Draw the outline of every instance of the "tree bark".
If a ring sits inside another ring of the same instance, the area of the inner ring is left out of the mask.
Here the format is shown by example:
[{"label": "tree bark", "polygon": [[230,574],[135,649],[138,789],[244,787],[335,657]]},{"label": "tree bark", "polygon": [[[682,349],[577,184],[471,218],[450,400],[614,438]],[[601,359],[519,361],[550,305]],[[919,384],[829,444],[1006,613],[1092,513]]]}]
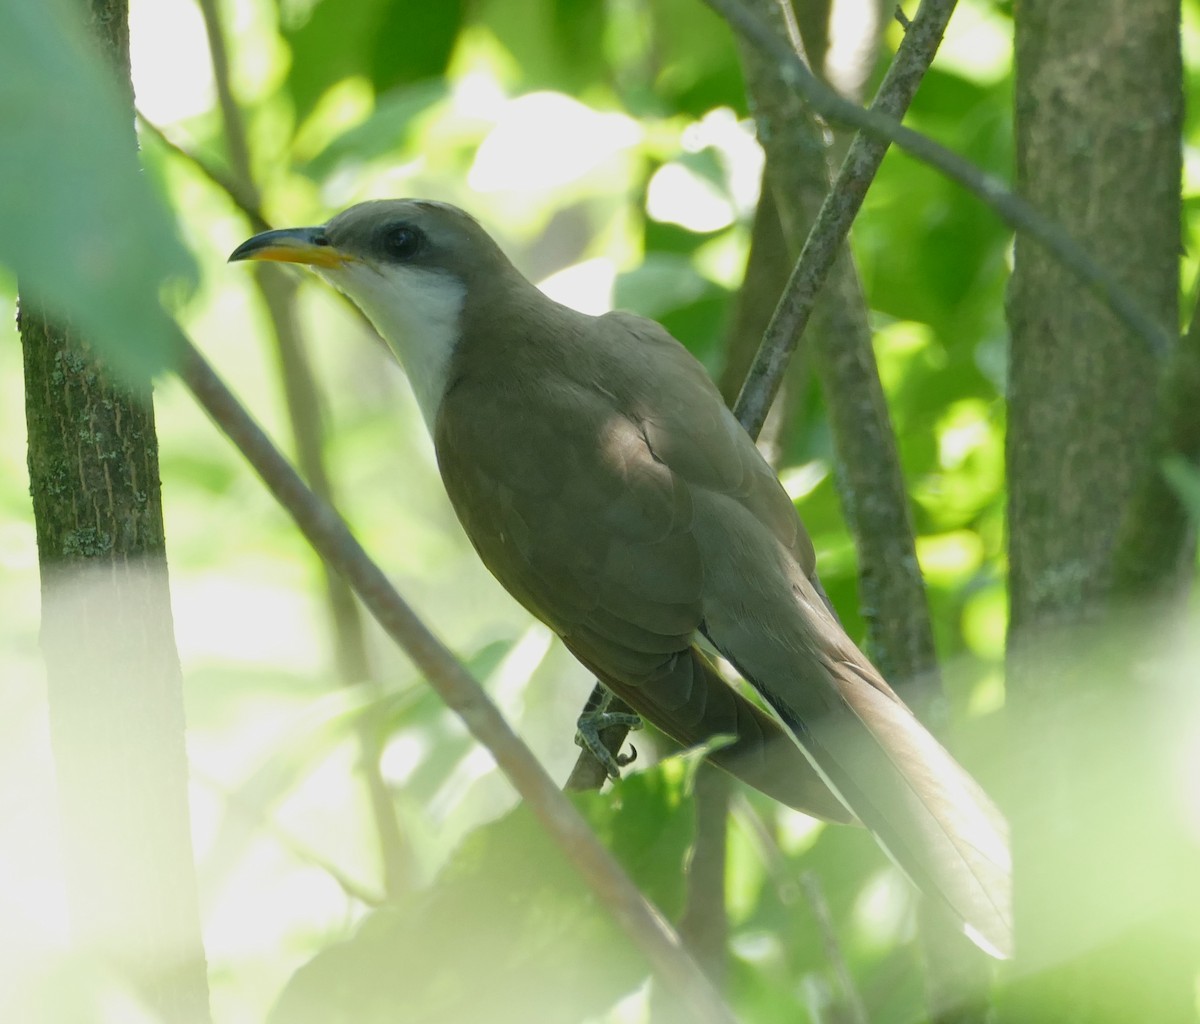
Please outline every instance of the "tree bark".
[{"label": "tree bark", "polygon": [[[1002,1011],[1010,1021],[1100,1022],[1194,1020],[1191,974],[1184,943],[1168,939],[1169,892],[1161,891],[1183,846],[1173,834],[1163,779],[1154,765],[1157,691],[1136,666],[1154,648],[1150,625],[1109,616],[1114,552],[1122,522],[1148,466],[1162,368],[1159,359],[1036,245],[1018,237],[1009,304],[1010,329],[1008,462],[1010,546],[1009,717],[1018,958]],[[1016,7],[1017,182],[1022,195],[1059,222],[1118,277],[1172,336],[1177,326],[1182,100],[1178,0],[1025,0]]]},{"label": "tree bark", "polygon": [[[24,301],[18,318],[24,361],[29,470],[42,580],[42,645],[46,661],[49,721],[56,771],[68,903],[75,946],[104,960],[160,1019],[187,1024],[211,1020],[189,826],[181,673],[174,638],[167,578],[156,437],[149,381],[117,380],[82,337]],[[134,148],[132,91],[129,81],[127,10],[123,0],[95,0],[87,6],[94,35],[129,97],[129,145]]]}]

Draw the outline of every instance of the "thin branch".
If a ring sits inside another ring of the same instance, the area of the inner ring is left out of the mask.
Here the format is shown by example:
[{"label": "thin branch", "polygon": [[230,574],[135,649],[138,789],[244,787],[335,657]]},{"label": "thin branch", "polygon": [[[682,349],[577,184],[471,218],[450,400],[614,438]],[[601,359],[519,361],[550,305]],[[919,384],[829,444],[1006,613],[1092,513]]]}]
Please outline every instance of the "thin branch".
[{"label": "thin branch", "polygon": [[753,806],[740,796],[734,803],[734,815],[756,846],[760,858],[773,882],[778,898],[785,908],[794,908],[803,896],[813,914],[821,934],[823,951],[831,971],[836,979],[846,1019],[856,1024],[869,1024],[864,1002],[841,949],[826,901],[811,870],[797,875],[775,838]]},{"label": "thin branch", "polygon": [[800,874],[800,883],[818,926],[825,955],[834,972],[849,1019],[856,1024],[869,1024],[869,1019],[861,997],[854,983],[853,976],[839,941],[831,912],[819,879],[814,871],[808,870]]},{"label": "thin branch", "polygon": [[629,937],[640,947],[655,970],[697,1021],[733,1024],[733,1016],[692,959],[685,953],[675,932],[641,894],[479,686],[452,654],[427,628],[372,561],[334,509],[314,494],[216,375],[182,332],[177,339],[179,353],[178,374],[201,406],[242,453],[317,552],[350,584],[369,611],[412,660],[441,698],[488,751],[556,843]]},{"label": "thin branch", "polygon": [[[825,235],[829,245],[819,250],[828,279],[813,307],[814,314],[805,349],[824,393],[837,463],[837,488],[858,555],[860,605],[867,623],[867,646],[872,658],[927,723],[943,704],[927,598],[917,559],[908,494],[884,391],[875,361],[867,309],[858,274],[844,237]],[[766,171],[785,232],[798,250],[806,234],[812,239],[820,212],[830,209],[830,173],[828,147],[822,126],[779,74],[778,66],[752,47],[742,46],[745,77],[767,156]],[[888,74],[882,102],[897,112],[914,93],[920,76],[912,70],[911,48],[894,58],[904,73]],[[791,46],[799,35],[781,18],[773,0],[745,0]],[[768,389],[748,385],[741,394],[766,396]],[[932,57],[932,47],[921,51],[926,64]],[[779,386],[771,377],[769,390],[773,395]],[[756,425],[748,415],[743,422],[752,430]],[[867,176],[856,182],[865,192]]]},{"label": "thin branch", "polygon": [[261,828],[273,837],[284,849],[301,862],[315,867],[329,875],[347,897],[373,909],[383,906],[386,901],[384,895],[373,891],[355,880],[337,865],[312,849],[302,840],[288,831],[278,819],[269,813],[256,801],[246,800],[241,790],[227,788],[221,780],[193,768],[191,777],[209,787],[222,799],[233,813],[251,819],[255,828]]},{"label": "thin branch", "polygon": [[257,190],[254,184],[248,143],[240,108],[233,94],[226,40],[215,0],[197,0],[204,21],[214,77],[214,84],[221,113],[229,159],[234,179],[243,184],[252,196],[256,196]]},{"label": "thin branch", "polygon": [[[800,256],[766,332],[735,407],[741,420],[754,435],[761,426],[778,390],[785,369],[812,314],[818,294],[840,252],[888,148],[888,142],[861,131],[854,138],[810,230]],[[923,0],[914,19],[905,26],[907,30],[870,107],[898,121],[904,115],[935,56],[957,0]],[[773,54],[764,54],[764,59],[775,59]]]},{"label": "thin branch", "polygon": [[[326,468],[320,398],[295,313],[296,282],[278,267],[260,266],[254,278],[270,314],[288,416],[298,461],[306,480],[323,500],[333,503],[333,485]],[[397,897],[412,887],[412,858],[398,823],[394,801],[380,769],[383,739],[369,726],[358,726],[359,760],[377,833],[384,884],[389,895]],[[213,73],[232,172],[232,183],[248,208],[261,209],[261,196],[253,176],[249,141],[240,108],[233,94],[226,36],[215,0],[199,0],[209,45]],[[373,680],[361,614],[348,587],[326,563],[320,564],[334,642],[335,660],[339,682],[348,687]]]},{"label": "thin branch", "polygon": [[257,195],[251,193],[224,171],[174,141],[158,126],[138,110],[137,118],[144,130],[154,137],[157,142],[173,155],[191,165],[227,196],[249,221],[256,232],[266,230],[270,227],[259,206]]},{"label": "thin branch", "polygon": [[691,860],[686,873],[686,896],[684,909],[678,926],[681,937],[714,985],[723,989],[728,975],[728,951],[729,923],[726,902],[726,876],[728,825],[732,780],[727,774],[709,762],[702,762],[698,767],[695,778],[696,831]]},{"label": "thin branch", "polygon": [[[794,52],[769,27],[738,0],[704,0],[747,41],[777,65],[778,73],[815,112],[830,122],[847,124],[886,143],[890,142],[954,180],[983,201],[1009,226],[1037,241],[1074,274],[1135,334],[1143,339],[1157,355],[1166,356],[1173,343],[1169,330],[1149,316],[1110,270],[1097,263],[1069,234],[992,176],[980,170],[969,161],[914,130],[899,124],[891,112],[873,107],[866,110],[845,99],[815,78]],[[758,374],[777,384],[798,326],[811,310],[796,307],[793,299],[781,305],[769,334],[772,344],[764,355]],[[830,195],[831,209],[818,222],[805,247],[832,244],[833,236],[823,224],[834,216],[834,206],[840,204],[836,188]],[[806,274],[815,274],[818,263],[827,262],[802,253],[800,265]],[[760,425],[769,401],[747,419]],[[806,283],[803,290],[816,295],[816,283]],[[851,158],[859,158],[852,150],[844,166],[852,169]]]}]

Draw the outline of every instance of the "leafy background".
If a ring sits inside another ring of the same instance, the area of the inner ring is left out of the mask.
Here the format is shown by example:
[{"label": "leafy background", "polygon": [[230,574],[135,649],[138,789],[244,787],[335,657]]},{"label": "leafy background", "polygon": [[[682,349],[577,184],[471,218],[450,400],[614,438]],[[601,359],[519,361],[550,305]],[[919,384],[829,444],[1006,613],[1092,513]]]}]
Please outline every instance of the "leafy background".
[{"label": "leafy background", "polygon": [[[533,1019],[645,1019],[644,973],[523,812],[493,766],[378,632],[370,632],[374,686],[337,686],[317,564],[290,524],[172,378],[161,377],[156,397],[175,622],[186,678],[194,828],[214,1009],[219,1021],[387,1019],[402,998],[416,1020]],[[595,312],[618,304],[658,318],[718,373],[733,296],[740,282],[761,169],[733,44],[721,23],[695,0],[445,0],[233,0],[222,5],[235,95],[245,117],[266,220],[278,226],[315,223],[360,198],[415,194],[463,204],[490,227],[520,267],[557,297]],[[955,737],[986,784],[994,770],[1006,605],[1003,536],[1004,291],[1012,238],[980,205],[908,157],[889,155],[853,234],[915,515]],[[400,373],[355,314],[314,281],[300,279],[298,298],[329,431],[327,449],[340,505],[365,543],[431,625],[465,659],[550,769],[563,778],[575,755],[570,734],[591,680],[487,577],[453,520],[418,413]],[[823,826],[747,794],[728,839],[733,1003],[748,1021],[792,1020],[823,1005],[836,985],[809,902],[778,873],[754,820],[761,820],[787,870],[814,876],[874,1021],[919,1019],[911,893],[862,834]],[[0,328],[0,961],[0,987],[59,1006],[65,920],[37,630],[38,567],[24,464],[20,347],[9,319]],[[150,131],[141,131],[146,178],[172,212],[189,260],[116,246],[98,256],[70,234],[7,233],[21,248],[0,250],[0,302],[41,267],[170,264],[178,278],[168,297],[180,321],[276,438],[288,437],[275,356],[262,336],[266,315],[243,267],[227,267],[224,256],[254,230],[227,193]],[[1010,175],[1011,5],[963,0],[937,62],[914,103],[909,121],[1002,178]],[[143,117],[206,165],[225,166],[223,131],[199,9],[184,0],[134,0],[131,13],[134,81]],[[589,817],[659,904],[674,914],[693,825],[687,762],[654,763],[651,740],[638,738],[639,766],[615,796],[584,800]],[[861,635],[853,551],[839,512],[821,396],[810,384],[778,465],[815,539],[824,580],[852,635]],[[92,86],[30,50],[28,66],[0,69],[0,87],[27,102],[26,136],[49,146],[20,201],[67,203],[82,180],[70,147],[87,145],[53,117]],[[413,891],[385,909],[372,816],[357,768],[357,729],[381,736]],[[1187,131],[1187,236],[1195,238],[1195,118]],[[1195,83],[1200,4],[1187,2],[1185,50]],[[71,34],[60,22],[45,22],[48,51]],[[22,75],[43,76],[37,97],[16,90]],[[126,324],[116,303],[98,329]]]}]

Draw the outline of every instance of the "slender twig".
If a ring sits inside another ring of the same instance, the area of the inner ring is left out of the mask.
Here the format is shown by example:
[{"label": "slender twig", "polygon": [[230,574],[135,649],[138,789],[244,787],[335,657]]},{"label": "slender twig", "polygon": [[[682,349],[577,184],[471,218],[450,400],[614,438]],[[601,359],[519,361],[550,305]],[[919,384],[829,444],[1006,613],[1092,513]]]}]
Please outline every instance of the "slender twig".
[{"label": "slender twig", "polygon": [[[829,155],[823,127],[778,74],[778,65],[750,46],[741,46],[745,77],[766,155],[767,174],[785,231],[798,250],[806,234],[824,240],[805,249],[809,262],[797,264],[781,304],[786,307],[799,279],[813,286],[804,304],[815,312],[804,350],[824,392],[838,469],[837,488],[859,558],[859,592],[870,656],[928,724],[942,703],[928,602],[917,559],[908,495],[886,398],[874,357],[868,313],[857,271],[842,233],[849,227],[849,218],[832,231],[813,228],[821,213],[844,206],[831,202]],[[897,54],[876,103],[901,113],[936,50],[935,39],[914,58],[912,42]],[[787,364],[779,362],[744,388],[738,410],[750,431],[757,427],[753,395],[766,400],[779,386],[773,374],[784,372]],[[749,7],[771,24],[780,38],[795,46],[798,34],[779,14],[774,0],[745,0]],[[816,282],[805,272],[815,258],[826,284],[814,306]],[[865,192],[870,174],[864,173],[852,183],[854,189]],[[913,40],[928,39],[930,32],[913,32]],[[795,347],[799,335],[792,335],[788,349]],[[944,8],[947,0],[926,0]],[[761,348],[755,366],[763,367]],[[767,340],[767,351],[779,351]]]},{"label": "slender twig", "polygon": [[270,226],[262,213],[257,196],[249,194],[245,188],[228,174],[170,138],[162,128],[138,111],[137,118],[143,129],[155,138],[157,143],[173,155],[191,165],[227,196],[249,221],[255,231],[267,230]]},{"label": "slender twig", "polygon": [[[990,207],[1006,224],[1040,243],[1093,292],[1117,317],[1161,357],[1171,350],[1172,342],[1168,329],[1151,318],[1110,270],[1098,263],[1064,230],[991,175],[985,173],[969,161],[914,130],[901,125],[890,112],[880,109],[865,109],[845,99],[817,79],[782,39],[738,0],[705,0],[747,41],[778,66],[778,73],[815,112],[830,122],[846,124],[887,143],[893,143],[960,184]],[[788,338],[793,337],[800,311],[782,307],[776,315],[783,319],[770,333],[783,341],[782,351],[770,353],[761,372],[778,382],[780,370],[787,361]],[[751,419],[760,421],[766,410]],[[808,264],[802,252],[801,262]]]},{"label": "slender twig", "polygon": [[[812,314],[818,293],[843,246],[868,190],[877,173],[888,148],[888,141],[860,131],[852,142],[808,234],[806,242],[766,332],[735,407],[740,419],[754,435],[761,426],[778,390],[787,365]],[[924,0],[910,23],[870,108],[898,120],[907,110],[936,53],[957,0]],[[763,56],[779,63],[773,52]]]},{"label": "slender twig", "polygon": [[[269,312],[297,459],[306,480],[323,500],[333,502],[333,486],[325,464],[320,397],[295,314],[296,283],[276,266],[260,266],[254,278]],[[260,193],[253,176],[249,141],[241,111],[233,94],[226,38],[216,0],[198,0],[209,44],[215,85],[231,170],[231,182],[244,207],[255,211],[254,222],[262,222]],[[380,768],[382,738],[364,724],[358,728],[359,760],[375,824],[386,891],[394,898],[411,888],[411,858],[399,826],[393,800]],[[361,615],[348,586],[322,562],[323,584],[331,621],[338,678],[343,685],[352,686],[373,681]]]},{"label": "slender twig", "polygon": [[643,897],[523,742],[519,739],[478,683],[420,620],[370,558],[334,509],[311,491],[182,333],[178,339],[178,373],[199,404],[237,447],[314,548],[347,581],[377,621],[411,659],[437,693],[488,751],[553,839],[621,927],[642,950],[653,967],[697,1021],[733,1024],[734,1018],[663,918]]},{"label": "slender twig", "polygon": [[257,801],[246,800],[243,791],[228,788],[216,778],[192,767],[191,777],[213,790],[226,804],[231,813],[251,819],[255,828],[261,828],[273,836],[280,845],[299,861],[313,866],[325,873],[341,888],[347,897],[372,908],[381,907],[385,901],[384,896],[355,881],[335,863],[325,858],[287,830],[275,817],[267,813]]},{"label": "slender twig", "polygon": [[197,0],[204,21],[218,103],[221,113],[227,151],[234,179],[248,188],[250,195],[256,195],[251,165],[249,146],[240,108],[234,96],[229,68],[228,50],[216,0]]},{"label": "slender twig", "polygon": [[825,955],[837,980],[849,1019],[856,1024],[868,1024],[869,1019],[841,946],[829,907],[819,880],[815,872],[809,870],[801,873],[800,883],[818,926]]},{"label": "slender twig", "polygon": [[686,896],[684,909],[678,925],[680,936],[715,986],[723,988],[728,974],[728,948],[729,924],[726,903],[726,876],[728,825],[732,779],[710,762],[701,762],[695,777],[696,833],[686,877]]},{"label": "slender twig", "polygon": [[840,947],[827,904],[811,872],[803,872],[798,876],[773,835],[752,805],[740,796],[734,803],[735,817],[753,841],[773,883],[780,902],[786,907],[795,907],[802,896],[812,911],[822,938],[823,951],[840,989],[847,1019],[856,1024],[868,1024],[864,1002]]}]

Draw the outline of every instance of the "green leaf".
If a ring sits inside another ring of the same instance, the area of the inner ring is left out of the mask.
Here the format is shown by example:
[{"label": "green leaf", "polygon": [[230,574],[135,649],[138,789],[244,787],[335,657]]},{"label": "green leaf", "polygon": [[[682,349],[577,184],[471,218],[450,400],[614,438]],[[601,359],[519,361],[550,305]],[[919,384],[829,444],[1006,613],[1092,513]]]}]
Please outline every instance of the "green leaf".
[{"label": "green leaf", "polygon": [[1162,470],[1168,482],[1188,511],[1190,516],[1194,522],[1200,522],[1200,468],[1181,455],[1171,455],[1162,460]]},{"label": "green leaf", "polygon": [[446,82],[439,78],[396,89],[379,100],[374,111],[365,121],[350,128],[338,136],[298,170],[317,181],[325,180],[344,166],[357,168],[370,161],[402,151],[409,146],[409,133],[417,117],[447,94]]},{"label": "green leaf", "polygon": [[649,770],[628,774],[614,786],[611,794],[581,794],[575,800],[602,840],[618,859],[642,892],[669,917],[675,917],[683,910],[686,860],[695,834],[694,803],[691,799],[693,775],[700,758],[686,755],[665,760]]},{"label": "green leaf", "polygon": [[409,84],[440,76],[445,70],[452,54],[463,19],[464,0],[438,0],[434,4],[424,0],[394,0],[384,8],[372,52],[371,77],[378,94],[396,86]]},{"label": "green leaf", "polygon": [[171,323],[160,301],[160,289],[192,274],[191,261],[175,235],[171,217],[138,168],[131,101],[75,17],[59,0],[42,3],[0,3],[0,126],[0,261],[17,273],[24,301],[43,305],[52,316],[78,330],[120,369],[142,376],[164,366]]},{"label": "green leaf", "polygon": [[[430,889],[370,915],[352,936],[322,952],[293,976],[270,1017],[272,1024],[390,1023],[399,1019],[432,1022],[486,1021],[499,1024],[582,1019],[603,1012],[644,978],[648,970],[640,953],[614,923],[525,806],[470,834]],[[639,885],[669,913],[681,907],[685,858],[694,833],[687,766],[675,760],[624,780],[613,794],[582,794],[576,802]]]},{"label": "green leaf", "polygon": [[740,112],[746,111],[746,98],[742,75],[731,31],[726,23],[709,8],[692,0],[649,0],[655,26],[655,52],[658,63],[658,74],[654,85],[656,93],[669,109],[697,117],[716,107],[729,105]]},{"label": "green leaf", "polygon": [[456,43],[463,16],[463,0],[440,0],[436,3],[423,3],[418,0],[356,0],[352,4],[334,0],[320,0],[302,16],[285,19],[283,34],[292,51],[293,58],[286,85],[296,107],[297,123],[302,123],[328,89],[349,76],[360,75],[369,79],[378,95],[394,87],[434,78],[444,72]]},{"label": "green leaf", "polygon": [[608,78],[603,42],[606,6],[599,0],[525,0],[517,5],[507,0],[487,0],[479,5],[477,18],[507,50],[521,70],[523,87],[530,90],[551,89],[577,94]]}]

